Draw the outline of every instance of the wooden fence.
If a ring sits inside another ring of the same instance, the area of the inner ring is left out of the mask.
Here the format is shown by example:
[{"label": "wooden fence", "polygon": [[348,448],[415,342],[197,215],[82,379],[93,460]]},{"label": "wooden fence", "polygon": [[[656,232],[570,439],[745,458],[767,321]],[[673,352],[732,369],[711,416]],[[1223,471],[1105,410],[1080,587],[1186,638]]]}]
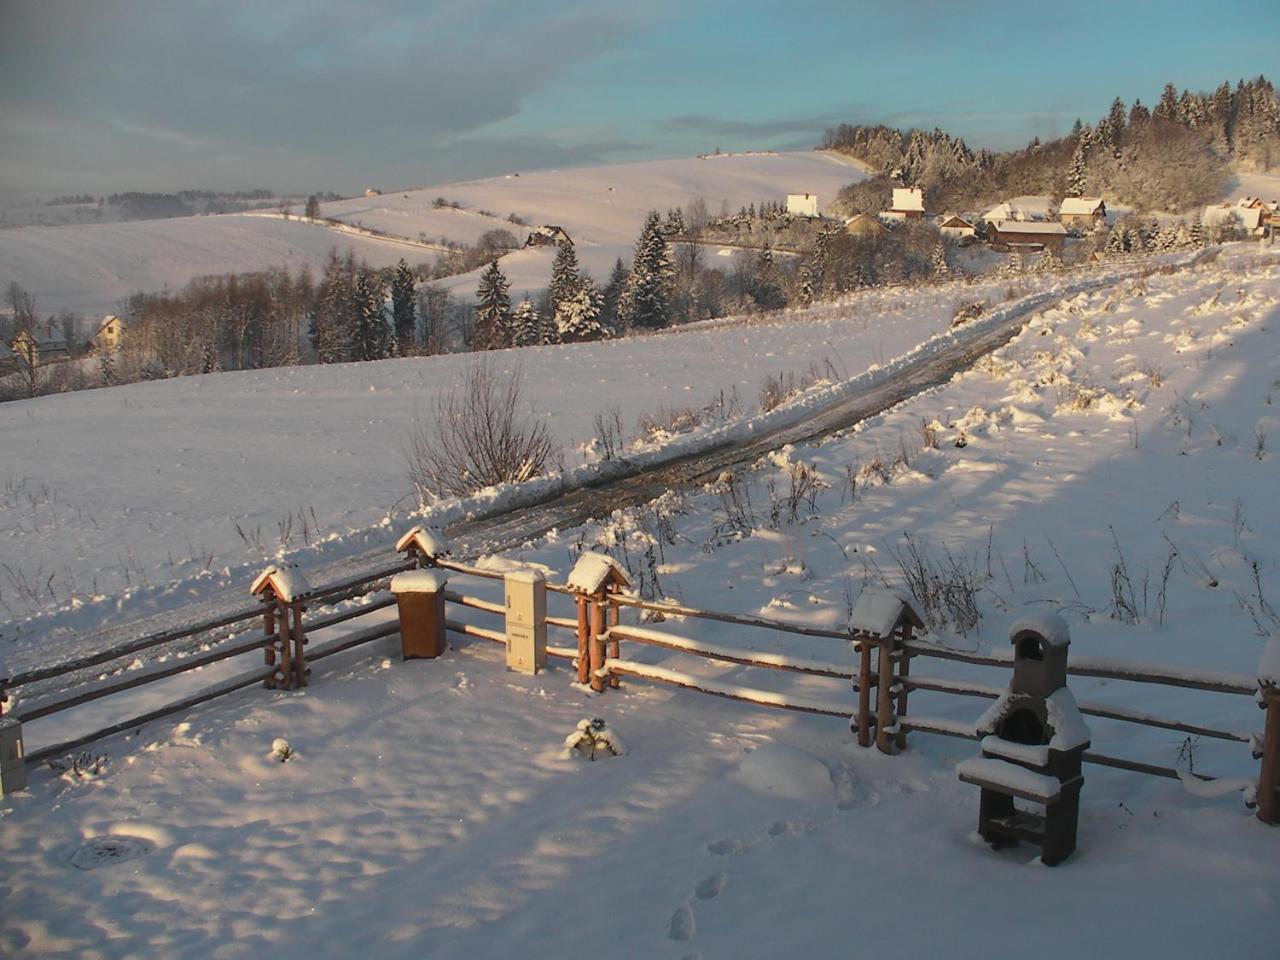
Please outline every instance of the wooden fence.
[{"label": "wooden fence", "polygon": [[[886,636],[810,627],[771,618],[651,602],[610,589],[588,596],[566,585],[547,583],[545,589],[576,604],[575,616],[546,615],[548,656],[572,663],[578,680],[601,692],[627,678],[688,689],[757,706],[839,718],[849,721],[861,744],[893,753],[903,748],[911,732],[977,739],[974,723],[908,712],[908,696],[916,690],[991,701],[1003,692],[1004,686],[921,673],[913,662],[950,661],[986,668],[1011,668],[1012,654],[1001,650],[984,654],[958,651],[912,636],[909,625]],[[117,675],[71,687],[69,691],[20,704],[11,716],[20,721],[30,721],[270,646],[276,640],[277,606],[257,603],[215,618],[128,641],[98,652],[0,680],[0,693],[115,663]],[[1255,697],[1267,710],[1267,734],[1227,729],[1089,700],[1079,701],[1080,712],[1088,716],[1245,745],[1262,761],[1258,814],[1280,819],[1276,788],[1265,786],[1280,774],[1280,695],[1251,676],[1219,671],[1180,669],[1157,663],[1077,656],[1067,666],[1070,675],[1179,687],[1209,693]],[[622,644],[643,645],[715,663],[839,681],[851,685],[857,702],[817,699],[703,677],[622,656]],[[815,641],[815,654],[824,640],[830,648],[830,658],[750,651],[748,643],[729,647],[649,625],[623,624],[623,611],[694,621],[711,621]],[[215,698],[279,676],[268,655],[268,665],[222,681],[189,696],[27,755],[28,764],[62,755],[95,740],[195,707]],[[495,618],[491,628],[446,615],[446,629],[458,635],[506,645],[505,601],[447,588],[446,603]],[[310,592],[305,603],[313,609],[383,592],[391,576],[420,564],[413,558]],[[182,639],[213,634],[222,637],[211,649],[173,662],[121,672],[123,659]],[[307,664],[398,632],[398,621],[392,620],[349,633],[306,654]],[[1091,750],[1083,755],[1086,762],[1171,779],[1185,776],[1176,768]],[[306,620],[307,634],[395,605],[395,598],[389,596]],[[483,583],[503,582],[504,573],[443,558],[425,562]],[[263,634],[248,637],[232,629],[262,618]],[[1205,782],[1214,778],[1198,771],[1192,775]]]}]

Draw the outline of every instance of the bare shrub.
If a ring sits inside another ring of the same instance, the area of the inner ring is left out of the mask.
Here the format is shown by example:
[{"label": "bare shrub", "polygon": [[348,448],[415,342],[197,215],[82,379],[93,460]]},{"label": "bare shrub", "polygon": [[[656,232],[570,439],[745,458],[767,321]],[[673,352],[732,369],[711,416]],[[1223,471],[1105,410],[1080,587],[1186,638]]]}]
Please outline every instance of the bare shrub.
[{"label": "bare shrub", "polygon": [[499,370],[495,361],[486,355],[474,359],[459,379],[436,401],[434,416],[425,422],[416,416],[411,430],[407,455],[410,478],[421,502],[425,503],[442,496],[465,496],[495,484],[524,481],[541,474],[558,452],[544,425],[520,413],[523,405],[523,371],[518,365],[508,374]]},{"label": "bare shrub", "polygon": [[766,413],[776,408],[797,392],[795,377],[792,372],[767,375],[761,389],[759,405],[760,411]]},{"label": "bare shrub", "polygon": [[924,545],[918,544],[908,533],[904,535],[905,547],[890,546],[890,551],[910,591],[920,606],[923,618],[930,630],[944,629],[949,625],[965,636],[978,627],[981,617],[977,597],[985,582],[973,560],[963,556],[958,557],[944,547],[940,557]]},{"label": "bare shrub", "polygon": [[594,418],[595,438],[603,460],[612,460],[617,458],[624,445],[624,434],[621,417],[621,410],[615,405],[610,405],[605,411],[597,413]]}]

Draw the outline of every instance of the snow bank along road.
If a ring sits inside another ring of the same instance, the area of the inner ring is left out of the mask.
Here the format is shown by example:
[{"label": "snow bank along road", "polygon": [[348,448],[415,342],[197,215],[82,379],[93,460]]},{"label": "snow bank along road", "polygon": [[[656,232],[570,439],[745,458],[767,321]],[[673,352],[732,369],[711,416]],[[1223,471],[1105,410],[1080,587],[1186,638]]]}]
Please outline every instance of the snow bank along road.
[{"label": "snow bank along road", "polygon": [[[595,464],[512,488],[498,497],[444,505],[427,513],[424,521],[445,527],[460,557],[497,552],[515,547],[553,528],[568,528],[620,507],[645,502],[669,490],[698,484],[726,469],[745,464],[776,448],[835,433],[946,380],[1013,337],[1033,314],[1081,292],[1109,287],[1141,269],[1129,267],[1080,280],[1013,302],[964,327],[934,337],[899,358],[845,382],[812,391],[770,412],[730,423],[700,436],[686,438],[634,457]],[[245,606],[245,591],[240,585],[201,601],[78,638],[73,650],[59,648],[59,657],[83,654],[186,623],[218,618]],[[376,548],[364,549],[358,543],[347,558],[306,570],[313,584],[332,583],[382,569],[388,564],[394,531],[381,529],[363,543],[377,542]],[[184,650],[205,641],[194,638],[180,642]],[[155,655],[171,653],[173,648],[158,648]]]}]

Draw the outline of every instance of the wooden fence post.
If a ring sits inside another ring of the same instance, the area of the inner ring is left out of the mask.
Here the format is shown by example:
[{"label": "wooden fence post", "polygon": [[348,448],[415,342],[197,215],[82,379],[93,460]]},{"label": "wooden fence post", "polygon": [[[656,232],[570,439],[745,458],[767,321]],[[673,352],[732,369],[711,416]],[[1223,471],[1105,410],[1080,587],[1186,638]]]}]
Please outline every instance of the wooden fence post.
[{"label": "wooden fence post", "polygon": [[877,693],[876,746],[882,752],[888,754],[896,753],[896,743],[894,727],[896,719],[893,709],[894,687],[895,679],[896,643],[890,636],[879,639],[879,660]]},{"label": "wooden fence post", "polygon": [[[608,590],[609,604],[607,626],[611,628],[620,625],[620,607],[616,601],[617,587]],[[608,658],[620,659],[620,641],[610,634],[606,653]],[[616,689],[620,687],[620,677],[611,673],[608,678],[608,685],[612,688]]]},{"label": "wooden fence post", "polygon": [[[264,598],[267,603],[263,616],[263,633],[264,639],[263,650],[265,667],[276,667],[278,659],[278,644],[276,618],[278,603],[273,599]],[[264,680],[264,686],[268,688],[274,688],[278,674],[277,670]]]},{"label": "wooden fence post", "polygon": [[[898,685],[896,715],[900,727],[902,718],[907,716],[908,685],[906,681],[910,673],[910,667],[911,655],[906,648],[906,642],[912,638],[912,625],[909,621],[902,624],[900,640],[895,641],[899,647],[897,654],[899,665],[898,675],[894,682]],[[906,731],[900,728],[895,738],[896,749],[900,751],[906,748]]]},{"label": "wooden fence post", "polygon": [[590,688],[596,692],[603,692],[604,684],[599,672],[604,667],[605,653],[605,594],[602,592],[591,598],[591,608],[589,650],[590,671],[589,678]]},{"label": "wooden fence post", "polygon": [[577,668],[577,680],[579,684],[587,684],[590,674],[590,663],[589,642],[590,634],[588,616],[588,599],[584,596],[580,595],[575,598],[577,603],[577,633],[578,645]]},{"label": "wooden fence post", "polygon": [[292,660],[294,673],[291,679],[290,688],[300,688],[308,685],[307,675],[309,671],[307,667],[304,649],[308,641],[305,635],[303,623],[303,614],[306,608],[302,603],[294,603],[289,605],[293,612],[293,655]]},{"label": "wooden fence post", "polygon": [[1260,774],[1257,791],[1257,816],[1263,823],[1280,824],[1280,689],[1272,685],[1263,685],[1261,705],[1266,711]]},{"label": "wooden fence post", "polygon": [[859,746],[868,747],[872,744],[871,731],[872,725],[870,705],[871,672],[872,662],[872,643],[869,636],[864,633],[859,635],[857,642],[860,658],[857,722],[857,735]]}]

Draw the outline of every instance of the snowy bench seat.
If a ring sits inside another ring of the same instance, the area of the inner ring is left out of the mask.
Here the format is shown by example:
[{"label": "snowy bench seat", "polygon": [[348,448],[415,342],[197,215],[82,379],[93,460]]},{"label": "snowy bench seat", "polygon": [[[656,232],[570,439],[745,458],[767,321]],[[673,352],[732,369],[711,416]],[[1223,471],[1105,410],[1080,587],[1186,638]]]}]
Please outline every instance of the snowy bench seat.
[{"label": "snowy bench seat", "polygon": [[956,770],[961,780],[978,786],[1042,804],[1048,805],[1060,799],[1063,784],[1055,777],[1034,772],[1018,764],[995,758],[974,757],[957,764]]}]

